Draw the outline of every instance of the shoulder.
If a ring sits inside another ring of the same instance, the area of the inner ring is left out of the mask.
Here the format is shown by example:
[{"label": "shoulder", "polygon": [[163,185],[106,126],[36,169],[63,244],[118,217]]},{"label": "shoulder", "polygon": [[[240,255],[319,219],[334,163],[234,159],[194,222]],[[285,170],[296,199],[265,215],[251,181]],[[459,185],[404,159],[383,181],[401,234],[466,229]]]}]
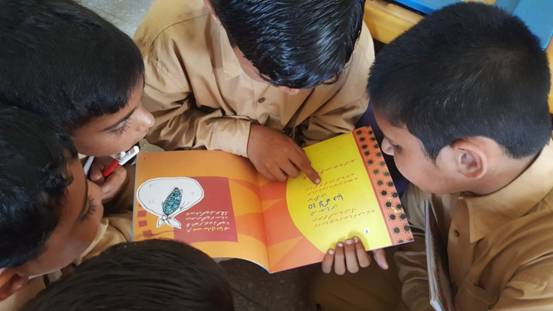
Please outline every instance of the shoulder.
[{"label": "shoulder", "polygon": [[15,293],[4,300],[0,300],[0,311],[7,311],[20,310],[24,305],[35,297],[38,293],[46,288],[46,285],[41,276],[37,278],[33,279],[30,282]]},{"label": "shoulder", "polygon": [[352,55],[352,60],[354,61],[357,59],[362,59],[366,62],[371,63],[374,61],[375,55],[373,39],[367,26],[364,22],[359,37]]},{"label": "shoulder", "polygon": [[165,50],[169,45],[174,44],[180,45],[185,44],[202,35],[207,33],[206,29],[210,26],[211,15],[203,0],[160,0],[154,2],[148,13],[134,35],[134,40],[145,57],[157,46],[161,44]]}]

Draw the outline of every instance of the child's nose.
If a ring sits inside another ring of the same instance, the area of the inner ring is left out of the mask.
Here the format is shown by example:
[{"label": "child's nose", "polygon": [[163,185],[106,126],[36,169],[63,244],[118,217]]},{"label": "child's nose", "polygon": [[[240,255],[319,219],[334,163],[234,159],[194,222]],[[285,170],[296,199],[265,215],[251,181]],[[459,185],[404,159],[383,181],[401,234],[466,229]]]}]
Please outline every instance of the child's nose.
[{"label": "child's nose", "polygon": [[382,151],[386,154],[391,155],[389,156],[394,156],[394,151],[393,147],[389,141],[385,138],[382,141],[381,145]]},{"label": "child's nose", "polygon": [[300,89],[291,88],[285,87],[283,87],[284,91],[290,95],[295,95],[299,93],[300,91]]},{"label": "child's nose", "polygon": [[154,124],[155,120],[152,114],[148,111],[141,107],[140,106],[138,113],[138,117],[139,123],[143,128],[147,130],[151,128]]}]

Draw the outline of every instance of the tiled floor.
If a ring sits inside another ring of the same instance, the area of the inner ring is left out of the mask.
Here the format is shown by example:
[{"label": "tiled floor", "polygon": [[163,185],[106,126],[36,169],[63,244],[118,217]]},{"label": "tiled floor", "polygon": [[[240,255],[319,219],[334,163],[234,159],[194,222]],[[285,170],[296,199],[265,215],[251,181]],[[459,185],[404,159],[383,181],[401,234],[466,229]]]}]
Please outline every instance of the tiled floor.
[{"label": "tiled floor", "polygon": [[100,15],[114,24],[131,36],[133,35],[136,28],[146,13],[152,2],[152,0],[75,0],[78,2],[92,9]]},{"label": "tiled floor", "polygon": [[[273,274],[269,274],[254,264],[239,260],[232,260],[221,263],[227,272],[235,298],[236,311],[294,311],[313,310],[307,307],[305,296],[308,276],[313,268],[317,270],[316,266]],[[76,0],[80,3],[92,9],[131,36],[151,5],[152,0]]]}]

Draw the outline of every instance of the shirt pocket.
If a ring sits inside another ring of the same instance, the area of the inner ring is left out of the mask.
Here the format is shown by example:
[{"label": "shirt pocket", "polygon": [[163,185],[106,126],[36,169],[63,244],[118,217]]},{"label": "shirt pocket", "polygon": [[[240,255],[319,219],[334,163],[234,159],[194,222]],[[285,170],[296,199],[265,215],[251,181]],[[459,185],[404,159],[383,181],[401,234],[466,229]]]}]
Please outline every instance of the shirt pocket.
[{"label": "shirt pocket", "polygon": [[489,293],[483,288],[473,284],[466,284],[460,288],[455,298],[455,307],[456,311],[481,311],[490,310],[491,306],[495,303],[496,299]]}]

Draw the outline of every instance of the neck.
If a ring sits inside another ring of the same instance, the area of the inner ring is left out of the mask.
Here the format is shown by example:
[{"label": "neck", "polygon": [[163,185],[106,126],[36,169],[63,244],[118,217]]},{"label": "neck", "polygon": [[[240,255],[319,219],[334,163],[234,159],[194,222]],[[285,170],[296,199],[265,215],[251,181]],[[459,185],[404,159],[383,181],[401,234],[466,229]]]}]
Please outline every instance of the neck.
[{"label": "neck", "polygon": [[534,155],[518,159],[514,159],[509,157],[505,157],[500,161],[498,161],[496,166],[483,178],[473,186],[471,192],[477,195],[486,195],[491,194],[500,190],[508,185],[522,174],[532,164],[539,154]]}]

